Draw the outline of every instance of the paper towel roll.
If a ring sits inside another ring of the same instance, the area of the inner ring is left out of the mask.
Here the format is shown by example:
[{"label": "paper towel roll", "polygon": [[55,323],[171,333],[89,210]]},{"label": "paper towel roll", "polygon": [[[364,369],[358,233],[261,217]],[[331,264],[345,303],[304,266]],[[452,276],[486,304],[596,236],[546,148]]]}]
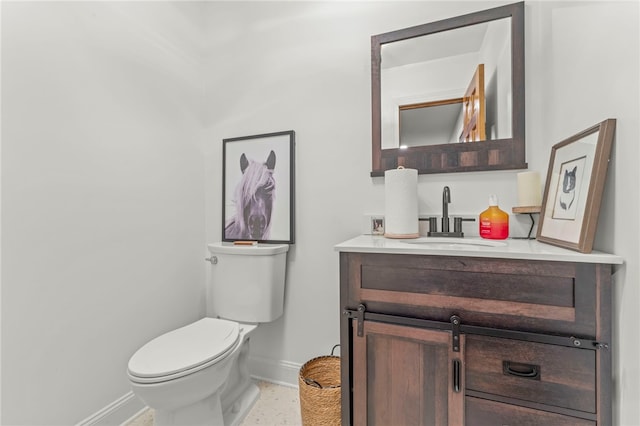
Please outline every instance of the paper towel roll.
[{"label": "paper towel roll", "polygon": [[524,207],[525,206],[541,206],[541,191],[540,174],[536,171],[529,171],[527,172],[522,172],[517,174],[518,202],[518,206]]},{"label": "paper towel roll", "polygon": [[385,171],[385,237],[392,238],[417,238],[419,234],[417,183],[418,174],[416,169],[411,169],[400,168]]}]

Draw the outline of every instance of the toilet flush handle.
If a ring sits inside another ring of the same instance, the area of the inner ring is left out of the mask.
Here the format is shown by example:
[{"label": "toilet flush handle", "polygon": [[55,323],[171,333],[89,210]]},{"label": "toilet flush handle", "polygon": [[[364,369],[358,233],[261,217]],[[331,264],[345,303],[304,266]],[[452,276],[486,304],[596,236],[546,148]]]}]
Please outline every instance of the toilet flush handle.
[{"label": "toilet flush handle", "polygon": [[205,261],[207,261],[211,263],[212,264],[217,264],[218,262],[218,260],[216,256],[212,256],[208,258],[205,258]]}]

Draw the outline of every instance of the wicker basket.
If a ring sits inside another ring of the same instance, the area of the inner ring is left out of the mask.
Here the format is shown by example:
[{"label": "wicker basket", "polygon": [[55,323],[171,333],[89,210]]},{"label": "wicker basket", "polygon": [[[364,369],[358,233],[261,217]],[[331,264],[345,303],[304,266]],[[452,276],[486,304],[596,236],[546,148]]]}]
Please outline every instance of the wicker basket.
[{"label": "wicker basket", "polygon": [[340,356],[321,356],[310,360],[301,367],[298,379],[301,409],[302,426],[330,426],[341,425],[341,399],[340,376]]}]

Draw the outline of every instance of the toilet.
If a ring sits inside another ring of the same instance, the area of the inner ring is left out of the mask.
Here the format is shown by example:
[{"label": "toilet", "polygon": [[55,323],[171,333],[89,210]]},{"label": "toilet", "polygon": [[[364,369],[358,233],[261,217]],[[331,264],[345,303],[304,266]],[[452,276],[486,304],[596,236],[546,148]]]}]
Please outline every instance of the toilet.
[{"label": "toilet", "polygon": [[250,377],[247,363],[250,336],[259,323],[274,321],[283,314],[287,245],[234,245],[227,243],[208,244],[211,255],[211,276],[207,290],[207,311],[211,316],[159,336],[142,346],[129,360],[127,373],[134,394],[155,411],[154,425],[239,425],[259,396],[259,389]]}]

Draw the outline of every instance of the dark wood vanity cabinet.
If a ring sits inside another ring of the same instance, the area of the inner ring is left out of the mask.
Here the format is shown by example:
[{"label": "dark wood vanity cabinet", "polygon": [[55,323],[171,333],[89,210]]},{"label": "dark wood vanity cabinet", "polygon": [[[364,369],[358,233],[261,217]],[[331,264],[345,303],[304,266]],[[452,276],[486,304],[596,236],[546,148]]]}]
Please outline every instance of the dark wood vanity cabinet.
[{"label": "dark wood vanity cabinet", "polygon": [[340,252],[342,383],[342,424],[357,425],[611,425],[611,268],[610,264],[449,256]]}]

